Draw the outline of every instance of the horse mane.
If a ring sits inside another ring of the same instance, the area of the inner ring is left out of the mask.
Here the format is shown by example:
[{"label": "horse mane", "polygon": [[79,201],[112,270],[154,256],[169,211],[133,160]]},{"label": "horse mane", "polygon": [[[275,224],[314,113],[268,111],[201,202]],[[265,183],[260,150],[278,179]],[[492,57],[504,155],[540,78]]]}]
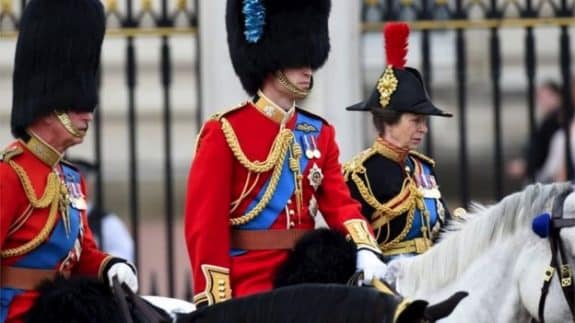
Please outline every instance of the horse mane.
[{"label": "horse mane", "polygon": [[[46,281],[37,288],[38,296],[34,304],[26,315],[24,323],[58,323],[62,322],[77,323],[126,323],[126,315],[127,313],[135,323],[144,322],[150,323],[155,322],[171,322],[172,318],[164,310],[153,305],[135,294],[120,293],[121,286],[113,293],[108,284],[98,279],[80,276],[68,279],[59,277],[52,281]],[[126,307],[126,313],[120,309],[119,298],[125,299]]]},{"label": "horse mane", "polygon": [[434,291],[459,278],[472,263],[476,259],[493,246],[500,243],[513,236],[526,242],[530,239],[539,239],[531,230],[531,223],[533,218],[545,211],[550,211],[553,200],[556,196],[570,188],[570,183],[555,183],[551,184],[533,184],[528,186],[522,191],[509,195],[496,204],[486,207],[475,203],[473,211],[451,222],[441,237],[441,241],[427,252],[416,257],[398,259],[396,265],[392,262],[391,266],[399,265],[408,281],[406,285],[413,291]]},{"label": "horse mane", "polygon": [[94,323],[102,322],[117,323],[126,322],[115,302],[110,288],[102,282],[94,279],[84,277],[67,279],[60,277],[53,281],[46,281],[38,288],[39,296],[34,304],[27,314],[24,323],[48,323],[71,322]]},{"label": "horse mane", "polygon": [[[329,322],[333,323],[356,322],[390,323],[395,322],[393,318],[396,309],[402,301],[399,296],[385,294],[371,288],[351,287],[338,284],[299,284],[280,288],[267,292],[234,299],[198,309],[191,313],[178,316],[178,323],[223,323],[246,322],[258,323],[269,322],[281,323],[294,322]],[[422,313],[427,302],[418,301],[417,306]],[[408,319],[403,319],[396,322],[414,322]]]}]

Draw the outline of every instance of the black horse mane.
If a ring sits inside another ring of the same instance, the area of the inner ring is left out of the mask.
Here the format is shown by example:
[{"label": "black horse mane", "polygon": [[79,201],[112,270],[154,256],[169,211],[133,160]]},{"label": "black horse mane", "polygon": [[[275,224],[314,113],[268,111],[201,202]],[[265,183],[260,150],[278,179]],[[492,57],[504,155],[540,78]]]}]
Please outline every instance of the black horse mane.
[{"label": "black horse mane", "polygon": [[58,323],[62,322],[73,323],[98,323],[102,322],[115,323],[124,323],[125,321],[119,308],[115,301],[109,286],[98,280],[84,277],[79,277],[70,279],[58,278],[53,281],[47,281],[38,288],[39,296],[34,305],[28,313],[25,319],[25,323]]},{"label": "black horse mane", "polygon": [[[403,299],[399,297],[382,293],[374,289],[351,287],[339,284],[301,284],[280,288],[264,293],[232,300],[199,309],[194,312],[180,316],[177,322],[186,323],[223,323],[246,322],[257,323],[272,322],[277,323],[302,322],[328,322],[333,323],[356,322],[391,323],[396,309]],[[412,306],[412,310],[418,312],[421,317],[427,303],[423,301],[416,301]],[[414,322],[409,313],[405,313],[397,322]]]},{"label": "black horse mane", "polygon": [[[34,304],[25,317],[25,323],[125,323],[130,320],[134,323],[150,323],[171,322],[172,320],[168,313],[156,307],[133,293],[125,293],[122,287],[116,286],[114,294],[107,284],[97,279],[85,277],[74,277],[69,279],[58,278],[53,281],[47,281],[38,287],[39,296]],[[120,302],[126,306],[123,312]]]}]

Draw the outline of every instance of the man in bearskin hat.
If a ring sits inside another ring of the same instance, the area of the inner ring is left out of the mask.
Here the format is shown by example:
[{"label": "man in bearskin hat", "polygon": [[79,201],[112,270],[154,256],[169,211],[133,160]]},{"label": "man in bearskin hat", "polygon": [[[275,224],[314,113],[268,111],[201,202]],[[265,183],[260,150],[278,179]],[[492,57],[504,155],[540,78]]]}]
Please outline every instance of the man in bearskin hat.
[{"label": "man in bearskin hat", "polygon": [[346,180],[353,197],[362,204],[362,212],[376,231],[380,248],[387,259],[400,255],[417,255],[429,249],[449,216],[449,212],[443,200],[434,170],[435,162],[430,158],[413,150],[418,147],[428,130],[428,116],[452,117],[451,115],[439,109],[429,100],[420,74],[415,68],[405,67],[409,29],[405,23],[390,23],[385,26],[385,37],[387,65],[370,96],[367,100],[351,106],[346,110],[371,112],[378,135],[371,147],[355,156],[344,167]]},{"label": "man in bearskin hat", "polygon": [[312,75],[327,59],[329,50],[328,19],[331,4],[329,0],[228,0],[226,18],[229,49],[233,66],[245,90],[253,98],[226,112],[213,116],[204,125],[197,139],[196,151],[189,175],[186,201],[185,236],[193,272],[194,300],[199,306],[272,289],[275,271],[286,258],[295,241],[305,233],[314,229],[314,217],[319,209],[331,227],[347,234],[357,245],[357,268],[364,271],[366,280],[384,275],[385,267],[371,229],[360,212],[360,205],[351,198],[342,176],[333,126],[320,117],[298,107],[295,102],[306,97],[312,89]]},{"label": "man in bearskin hat", "polygon": [[100,0],[31,0],[22,15],[15,57],[13,80],[13,101],[11,119],[11,130],[16,140],[0,153],[0,322],[21,322],[26,312],[34,302],[36,295],[35,289],[41,282],[61,276],[67,277],[78,275],[98,277],[111,283],[114,276],[134,290],[138,288],[135,269],[124,260],[104,253],[96,248],[86,217],[85,183],[76,168],[62,159],[68,147],[82,143],[92,119],[92,114],[98,100],[96,76],[105,29],[105,14]]}]

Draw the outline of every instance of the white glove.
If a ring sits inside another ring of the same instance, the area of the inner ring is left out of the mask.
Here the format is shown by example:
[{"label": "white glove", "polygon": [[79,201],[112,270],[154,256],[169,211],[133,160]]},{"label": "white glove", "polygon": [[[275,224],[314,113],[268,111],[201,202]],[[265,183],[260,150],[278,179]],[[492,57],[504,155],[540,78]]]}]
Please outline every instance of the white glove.
[{"label": "white glove", "polygon": [[107,271],[107,275],[111,288],[113,284],[113,278],[116,277],[120,283],[124,283],[136,294],[138,290],[138,280],[136,275],[133,270],[128,264],[124,263],[116,263],[110,267],[111,268]]},{"label": "white glove", "polygon": [[372,280],[375,278],[383,279],[385,275],[387,269],[387,265],[382,261],[379,258],[373,251],[363,249],[358,251],[357,256],[357,262],[356,267],[358,271],[363,271],[363,284],[371,284]]}]

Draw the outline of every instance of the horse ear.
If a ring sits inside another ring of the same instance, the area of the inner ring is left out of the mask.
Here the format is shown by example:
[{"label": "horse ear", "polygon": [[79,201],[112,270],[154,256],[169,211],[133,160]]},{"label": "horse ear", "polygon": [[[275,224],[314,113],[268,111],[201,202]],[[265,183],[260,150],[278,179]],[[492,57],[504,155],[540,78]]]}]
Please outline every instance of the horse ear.
[{"label": "horse ear", "polygon": [[467,292],[460,291],[454,294],[446,300],[437,304],[429,306],[425,309],[425,318],[429,321],[433,322],[446,317],[452,313],[452,312],[462,299],[469,295]]},{"label": "horse ear", "polygon": [[428,302],[421,300],[416,300],[411,302],[403,309],[397,309],[401,311],[393,322],[397,323],[405,323],[422,322],[426,319],[425,312],[428,305]]}]

